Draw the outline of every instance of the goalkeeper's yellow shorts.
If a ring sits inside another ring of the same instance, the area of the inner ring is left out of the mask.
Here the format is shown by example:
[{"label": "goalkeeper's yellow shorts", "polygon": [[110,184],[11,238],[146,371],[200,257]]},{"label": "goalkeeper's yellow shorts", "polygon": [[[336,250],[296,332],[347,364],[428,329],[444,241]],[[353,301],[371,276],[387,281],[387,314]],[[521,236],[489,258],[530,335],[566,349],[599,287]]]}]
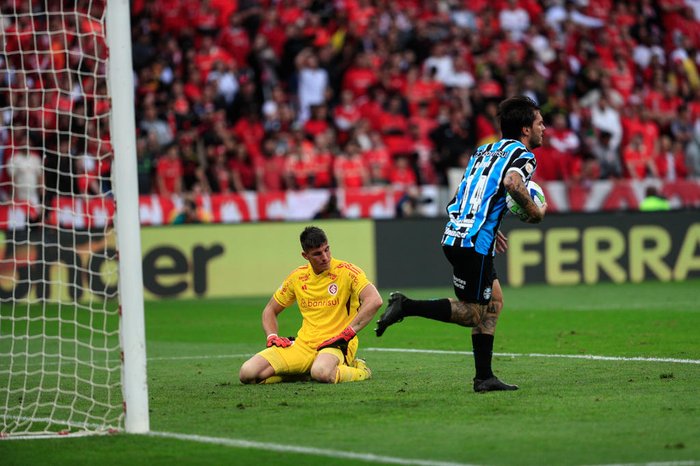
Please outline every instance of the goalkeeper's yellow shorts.
[{"label": "goalkeeper's yellow shorts", "polygon": [[275,371],[275,375],[304,374],[308,374],[315,359],[321,353],[333,354],[338,358],[340,362],[349,365],[354,361],[356,352],[358,347],[358,338],[353,338],[348,344],[346,355],[339,348],[324,348],[319,351],[311,347],[303,341],[298,339],[289,347],[283,348],[273,346],[265,349],[258,354],[268,361]]}]

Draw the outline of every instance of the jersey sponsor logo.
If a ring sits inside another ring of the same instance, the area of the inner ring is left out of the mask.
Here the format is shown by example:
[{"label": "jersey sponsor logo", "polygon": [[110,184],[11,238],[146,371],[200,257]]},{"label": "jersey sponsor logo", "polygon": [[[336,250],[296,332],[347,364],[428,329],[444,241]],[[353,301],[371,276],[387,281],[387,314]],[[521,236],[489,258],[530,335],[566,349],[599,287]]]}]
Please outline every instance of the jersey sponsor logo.
[{"label": "jersey sponsor logo", "polygon": [[[453,230],[449,229],[446,229],[444,233],[447,236],[449,236],[461,238],[465,238],[466,236],[466,232]],[[456,225],[456,222],[452,222],[455,223]]]},{"label": "jersey sponsor logo", "polygon": [[338,291],[338,285],[335,283],[331,283],[328,288],[328,292],[332,295],[336,295]]},{"label": "jersey sponsor logo", "polygon": [[308,281],[310,277],[310,275],[308,274],[303,274],[298,276],[298,280],[303,282],[304,281]]},{"label": "jersey sponsor logo", "polygon": [[488,150],[484,151],[481,151],[474,154],[475,156],[490,157],[497,157],[501,158],[508,157],[508,153],[501,150],[496,150],[494,151]]},{"label": "jersey sponsor logo", "polygon": [[332,281],[335,281],[337,279],[337,275],[329,272],[328,274],[328,278]]},{"label": "jersey sponsor logo", "polygon": [[314,309],[317,308],[322,308],[326,307],[330,308],[338,306],[339,302],[338,297],[329,299],[327,298],[314,299],[310,299],[302,298],[299,302],[300,306],[302,307]]}]

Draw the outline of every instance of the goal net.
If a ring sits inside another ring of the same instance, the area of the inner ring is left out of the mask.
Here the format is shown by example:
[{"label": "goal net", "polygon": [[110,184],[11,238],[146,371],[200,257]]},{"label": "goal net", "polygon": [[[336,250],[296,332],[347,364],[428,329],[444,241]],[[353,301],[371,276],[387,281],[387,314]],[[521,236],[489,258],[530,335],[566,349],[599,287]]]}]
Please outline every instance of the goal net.
[{"label": "goal net", "polygon": [[[122,267],[121,228],[115,232],[115,224],[132,224],[122,219],[120,190],[136,189],[120,184],[114,153],[122,154],[113,147],[113,100],[133,97],[111,95],[111,53],[106,32],[109,28],[105,0],[27,0],[3,2],[0,18],[0,278],[0,438],[26,435],[105,432],[124,429],[129,395],[124,383],[125,359],[134,357],[125,354],[122,290],[125,284],[119,277]],[[124,36],[130,53],[129,30]],[[120,207],[120,222],[116,222],[117,203]],[[144,312],[136,300],[136,312]]]}]

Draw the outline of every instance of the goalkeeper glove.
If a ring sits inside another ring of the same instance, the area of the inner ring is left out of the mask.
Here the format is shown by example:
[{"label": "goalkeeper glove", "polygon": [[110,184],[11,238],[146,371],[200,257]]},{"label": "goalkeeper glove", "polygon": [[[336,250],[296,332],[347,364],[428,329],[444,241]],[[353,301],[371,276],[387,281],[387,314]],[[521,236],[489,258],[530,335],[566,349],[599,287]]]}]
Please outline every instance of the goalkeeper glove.
[{"label": "goalkeeper glove", "polygon": [[273,333],[267,336],[267,347],[275,346],[283,348],[291,346],[292,343],[290,339],[285,337],[279,337],[277,334]]},{"label": "goalkeeper glove", "polygon": [[326,340],[319,345],[317,351],[327,347],[336,347],[342,350],[347,348],[348,343],[351,339],[355,337],[356,333],[352,327],[348,326],[338,335]]}]

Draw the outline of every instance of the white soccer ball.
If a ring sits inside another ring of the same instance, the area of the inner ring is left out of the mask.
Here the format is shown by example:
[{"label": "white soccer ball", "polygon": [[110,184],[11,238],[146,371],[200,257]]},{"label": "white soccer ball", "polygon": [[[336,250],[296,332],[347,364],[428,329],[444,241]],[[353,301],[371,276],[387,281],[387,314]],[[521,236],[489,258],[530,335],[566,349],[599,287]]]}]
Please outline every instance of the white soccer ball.
[{"label": "white soccer ball", "polygon": [[[537,206],[540,207],[545,203],[545,196],[541,187],[535,181],[528,181],[526,187],[531,197]],[[506,195],[506,203],[508,211],[523,221],[527,220],[528,216],[524,209],[513,200],[513,199],[508,192]]]}]

